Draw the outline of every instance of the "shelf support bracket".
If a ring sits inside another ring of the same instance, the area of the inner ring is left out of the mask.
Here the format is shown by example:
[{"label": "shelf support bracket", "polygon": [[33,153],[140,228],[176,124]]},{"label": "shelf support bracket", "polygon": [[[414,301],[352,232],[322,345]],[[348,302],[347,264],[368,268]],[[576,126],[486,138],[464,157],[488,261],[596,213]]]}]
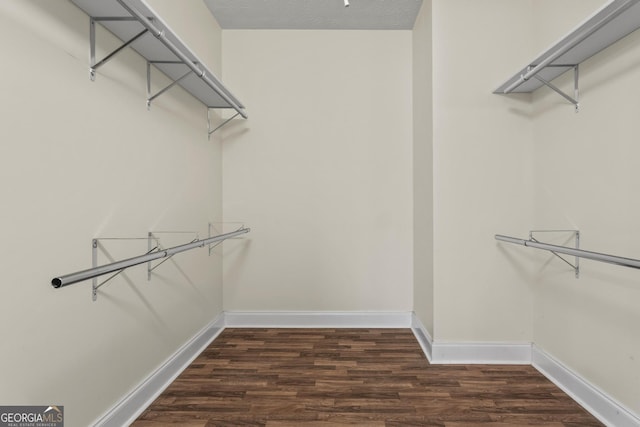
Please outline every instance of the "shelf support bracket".
[{"label": "shelf support bracket", "polygon": [[90,77],[91,81],[95,81],[96,70],[101,66],[108,62],[110,59],[137,40],[148,32],[146,28],[137,34],[132,38],[106,56],[100,61],[96,62],[96,44],[95,23],[102,21],[128,21],[137,22],[137,19],[132,17],[90,17]]},{"label": "shelf support bracket", "polygon": [[152,95],[151,92],[151,64],[185,64],[180,61],[147,61],[147,109],[150,109],[151,103],[154,99],[166,92],[185,78],[195,72],[191,69],[181,76],[175,80],[170,84],[156,93]]},{"label": "shelf support bracket", "polygon": [[[580,244],[580,234],[579,230],[532,230],[529,234],[529,239],[537,243],[541,243],[532,235],[535,233],[550,233],[569,232],[574,234],[575,244],[575,248],[579,250]],[[579,258],[577,255],[573,264],[554,251],[549,251],[554,255],[560,259],[574,269],[576,279],[579,278],[579,270],[580,272],[579,263]]]},{"label": "shelf support bracket", "polygon": [[210,112],[213,107],[208,107],[207,113],[208,135],[209,140],[211,136],[211,135],[219,129],[221,128],[233,119],[239,115],[240,115],[240,112],[238,112],[234,115],[213,129],[211,129],[211,117]]},{"label": "shelf support bracket", "polygon": [[551,89],[570,102],[575,106],[575,112],[578,113],[579,111],[579,65],[573,66],[574,74],[574,96],[572,97],[567,94],[557,87],[548,81],[536,74],[534,78],[538,80]]}]

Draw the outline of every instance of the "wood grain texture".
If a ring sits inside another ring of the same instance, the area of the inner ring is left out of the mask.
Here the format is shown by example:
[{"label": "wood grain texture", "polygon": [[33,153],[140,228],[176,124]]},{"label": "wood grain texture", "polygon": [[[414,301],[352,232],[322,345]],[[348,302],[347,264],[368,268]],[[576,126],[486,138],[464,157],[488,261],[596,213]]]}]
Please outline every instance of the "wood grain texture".
[{"label": "wood grain texture", "polygon": [[139,427],[176,425],[192,427],[231,426],[338,426],[343,425],[380,426],[439,426],[450,427],[473,426],[603,426],[599,422],[531,366],[461,365],[430,365],[410,329],[226,329],[162,394],[132,425]]}]

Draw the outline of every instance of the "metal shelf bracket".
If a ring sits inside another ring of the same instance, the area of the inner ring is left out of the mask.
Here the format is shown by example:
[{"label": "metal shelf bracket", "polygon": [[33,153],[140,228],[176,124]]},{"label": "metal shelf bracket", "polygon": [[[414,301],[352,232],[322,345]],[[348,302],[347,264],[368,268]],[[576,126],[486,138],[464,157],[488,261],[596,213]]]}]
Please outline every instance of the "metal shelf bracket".
[{"label": "metal shelf bracket", "polygon": [[207,113],[208,135],[209,141],[211,136],[211,135],[218,130],[228,123],[233,119],[239,115],[240,115],[240,112],[238,112],[234,115],[231,117],[227,119],[222,123],[217,126],[213,129],[211,129],[212,125],[211,120],[211,116],[210,112],[213,107],[208,107]]},{"label": "metal shelf bracket", "polygon": [[[573,233],[575,242],[575,249],[579,250],[580,246],[580,234],[579,230],[532,230],[529,234],[530,240],[537,243],[542,243],[534,238],[534,233]],[[556,252],[551,250],[550,251],[551,253],[560,259],[574,269],[576,278],[579,278],[580,267],[579,266],[579,258],[577,255],[575,258],[574,265]]]},{"label": "metal shelf bracket", "polygon": [[149,32],[149,30],[145,28],[133,37],[107,55],[100,61],[96,62],[96,44],[95,23],[103,21],[123,21],[138,22],[137,18],[131,17],[90,17],[90,80],[95,81],[96,70],[110,60],[118,53]]},{"label": "metal shelf bracket", "polygon": [[[533,76],[536,79],[557,93],[575,106],[575,112],[578,113],[579,111],[579,65],[572,65],[574,72],[574,96],[572,97],[567,94],[557,87],[537,74]],[[562,67],[567,67],[564,65],[559,65]],[[528,68],[531,69],[532,65]],[[547,66],[550,67],[555,67],[553,66]]]},{"label": "metal shelf bracket", "polygon": [[[244,222],[238,222],[234,221],[232,222],[209,222],[208,227],[208,234],[209,238],[222,233],[222,229],[224,228],[224,225],[230,225],[232,224],[237,227],[237,230],[241,230],[245,229]],[[212,252],[216,247],[222,243],[222,241],[217,242],[213,242],[208,245],[209,256],[211,256]],[[242,239],[242,237],[237,236],[235,237],[231,237],[230,240],[238,239]]]},{"label": "metal shelf bracket", "polygon": [[195,72],[190,69],[167,86],[154,94],[151,93],[151,65],[156,64],[178,64],[187,65],[180,61],[147,61],[147,98],[146,102],[148,111],[150,110],[151,102],[156,98],[166,92],[185,78]]}]

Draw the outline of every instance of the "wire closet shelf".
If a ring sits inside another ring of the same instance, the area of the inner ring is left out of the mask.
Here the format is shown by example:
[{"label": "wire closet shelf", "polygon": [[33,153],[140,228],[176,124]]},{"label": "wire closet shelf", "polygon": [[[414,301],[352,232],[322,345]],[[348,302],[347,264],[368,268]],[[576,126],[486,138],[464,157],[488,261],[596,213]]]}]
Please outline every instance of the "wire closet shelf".
[{"label": "wire closet shelf", "polygon": [[[209,136],[237,116],[248,118],[245,107],[215,75],[154,11],[144,0],[70,0],[90,17],[90,79],[95,80],[97,70],[126,48],[130,47],[147,60],[147,107],[150,108],[152,101],[176,85],[180,86],[197,99],[207,106],[208,112],[212,109],[231,109],[235,111],[235,115],[212,130],[210,115],[208,114],[208,132]],[[97,59],[97,40],[96,23],[100,24],[124,43],[100,59]],[[157,92],[152,94],[151,81],[151,65],[172,80],[170,84]]]}]

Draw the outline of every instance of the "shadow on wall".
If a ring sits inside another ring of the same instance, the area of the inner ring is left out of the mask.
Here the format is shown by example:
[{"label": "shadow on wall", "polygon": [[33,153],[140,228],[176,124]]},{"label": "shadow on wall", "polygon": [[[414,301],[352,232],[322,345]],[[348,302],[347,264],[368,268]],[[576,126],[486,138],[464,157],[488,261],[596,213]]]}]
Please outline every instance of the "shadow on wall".
[{"label": "shadow on wall", "polygon": [[[581,278],[568,281],[567,274],[574,275],[570,272],[561,275],[541,275],[537,285],[540,290],[545,290],[553,293],[554,304],[562,305],[566,318],[579,318],[588,315],[590,323],[596,323],[605,329],[612,328],[619,332],[624,331],[624,335],[629,337],[628,343],[637,342],[637,325],[640,320],[640,313],[637,309],[637,302],[640,291],[638,287],[638,279],[631,276],[640,275],[640,271],[636,270],[625,278],[612,272],[600,271],[594,271],[598,262],[586,260],[581,266]],[[598,337],[599,341],[606,340],[606,336],[601,336],[594,332]],[[611,265],[606,268],[617,269],[622,267]],[[628,322],[632,318],[636,318],[638,322]],[[628,297],[620,298],[621,294]],[[557,326],[562,330],[562,325]]]},{"label": "shadow on wall", "polygon": [[[222,128],[215,133],[221,132],[222,142],[226,144],[232,142],[236,139],[250,131],[248,124],[244,119],[236,118],[232,120]],[[216,127],[213,123],[211,127]]]},{"label": "shadow on wall", "polygon": [[[88,425],[89,421],[79,419],[80,415],[93,414],[100,416],[117,402],[138,384],[132,383],[137,377],[145,378],[159,367],[163,360],[166,349],[176,345],[175,340],[168,339],[166,325],[154,321],[154,339],[140,340],[139,329],[135,320],[129,322],[130,327],[121,328],[116,335],[108,331],[108,325],[95,329],[92,333],[105,338],[99,345],[87,349],[87,343],[82,340],[82,348],[65,350],[68,355],[67,363],[50,367],[37,386],[25,388],[26,392],[24,396],[15,396],[18,402],[43,402],[43,396],[49,396],[49,400],[57,402],[65,407],[65,417],[68,425]],[[146,360],[145,365],[127,363],[129,356],[126,352],[114,354],[113,348],[129,348],[134,354],[137,347],[147,347],[159,337],[164,339],[164,344],[153,348],[158,360]],[[130,315],[133,311],[126,300],[105,295],[101,296],[103,308],[95,308],[96,314],[109,309],[115,305],[124,313]],[[84,392],[84,399],[80,400],[61,384],[69,384],[70,379],[77,378],[79,374],[83,376]],[[104,354],[112,354],[112,364],[122,366],[117,370],[113,370],[111,366],[103,366]],[[110,387],[103,387],[102,384],[117,384],[124,392],[115,395]],[[138,374],[141,369],[147,372],[143,377]],[[92,304],[88,293],[86,304]]]},{"label": "shadow on wall", "polygon": [[529,264],[529,260],[525,257],[526,253],[521,256],[522,248],[516,248],[516,251],[509,247],[504,243],[496,242],[497,247],[502,256],[506,260],[522,279],[523,283],[529,283],[531,275],[530,266],[526,266]]},{"label": "shadow on wall", "polygon": [[[249,252],[251,248],[252,240],[244,240],[241,245],[234,245],[230,248],[226,246],[222,256],[226,260],[232,260],[229,262],[225,262],[223,284],[227,281],[226,277],[235,277],[239,276],[244,268]],[[228,291],[225,287],[225,295]]]}]

